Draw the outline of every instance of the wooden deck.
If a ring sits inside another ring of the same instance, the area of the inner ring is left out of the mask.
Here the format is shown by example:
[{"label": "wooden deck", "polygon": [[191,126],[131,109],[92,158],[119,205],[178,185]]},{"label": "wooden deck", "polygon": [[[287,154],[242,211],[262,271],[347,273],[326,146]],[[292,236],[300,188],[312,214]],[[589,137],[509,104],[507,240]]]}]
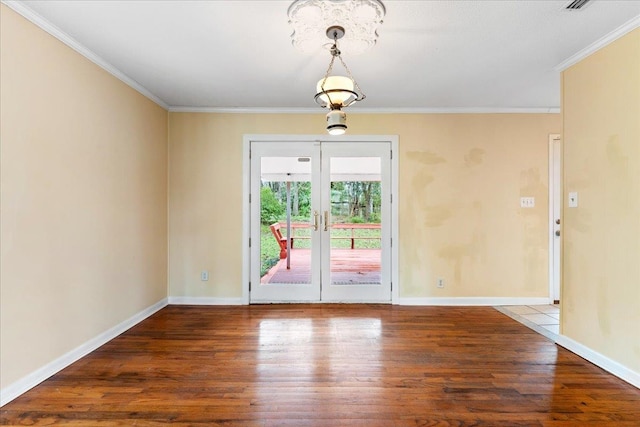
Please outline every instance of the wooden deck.
[{"label": "wooden deck", "polygon": [[0,409],[1,425],[129,426],[322,427],[456,426],[519,427],[638,427],[640,418],[640,391],[490,307],[413,307],[388,305],[299,304],[224,307],[206,306],[168,306]]},{"label": "wooden deck", "polygon": [[[381,279],[380,249],[331,249],[331,284],[379,284]],[[287,259],[280,260],[261,280],[261,284],[274,283],[294,283],[307,284],[311,282],[311,249],[293,249],[291,253],[291,270],[286,269]]]}]

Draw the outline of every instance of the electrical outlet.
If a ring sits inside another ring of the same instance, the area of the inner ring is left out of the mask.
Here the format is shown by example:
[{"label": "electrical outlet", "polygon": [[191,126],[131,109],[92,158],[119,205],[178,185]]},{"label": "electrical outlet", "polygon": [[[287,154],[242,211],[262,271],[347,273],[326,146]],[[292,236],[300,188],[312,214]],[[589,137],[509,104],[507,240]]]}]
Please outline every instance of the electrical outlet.
[{"label": "electrical outlet", "polygon": [[535,198],[533,197],[521,197],[520,202],[520,206],[523,208],[534,208],[535,206]]},{"label": "electrical outlet", "polygon": [[201,281],[208,281],[209,277],[209,272],[207,270],[203,270],[201,273]]},{"label": "electrical outlet", "polygon": [[444,288],[444,280],[445,279],[439,278],[437,280],[437,287],[440,288]]}]

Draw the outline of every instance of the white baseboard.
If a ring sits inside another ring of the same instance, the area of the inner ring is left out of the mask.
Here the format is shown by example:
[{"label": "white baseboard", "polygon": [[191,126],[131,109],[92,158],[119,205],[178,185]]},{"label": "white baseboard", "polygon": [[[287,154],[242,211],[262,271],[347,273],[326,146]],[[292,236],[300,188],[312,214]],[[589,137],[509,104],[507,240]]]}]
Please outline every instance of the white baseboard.
[{"label": "white baseboard", "polygon": [[513,305],[545,305],[549,304],[549,297],[534,297],[530,298],[512,297],[438,297],[416,298],[404,298],[400,297],[398,300],[398,305],[431,306],[490,306]]},{"label": "white baseboard", "polygon": [[145,309],[117,325],[95,337],[44,366],[6,387],[0,391],[0,406],[3,406],[14,399],[60,371],[93,351],[163,308],[167,305],[167,298],[164,299],[153,305]]},{"label": "white baseboard", "polygon": [[612,374],[634,386],[640,389],[640,373],[636,372],[625,366],[603,355],[564,335],[559,335],[556,340],[556,344],[560,345],[570,351],[594,364]]},{"label": "white baseboard", "polygon": [[246,305],[243,301],[243,297],[233,298],[203,297],[186,297],[170,296],[168,299],[168,303],[171,305]]}]

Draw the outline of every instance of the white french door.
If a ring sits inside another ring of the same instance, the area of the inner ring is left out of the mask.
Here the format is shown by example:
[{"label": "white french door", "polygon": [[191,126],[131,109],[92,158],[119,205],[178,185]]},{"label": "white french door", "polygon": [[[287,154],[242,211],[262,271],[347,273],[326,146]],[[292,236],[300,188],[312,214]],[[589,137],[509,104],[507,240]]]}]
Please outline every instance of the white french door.
[{"label": "white french door", "polygon": [[549,261],[550,302],[560,301],[561,295],[561,262],[562,226],[561,222],[562,216],[562,171],[561,167],[562,163],[562,143],[560,135],[552,134],[549,138],[549,228],[550,235],[549,238],[550,245],[549,252],[550,263]]},{"label": "white french door", "polygon": [[314,142],[292,141],[287,142],[252,142],[250,149],[250,282],[249,301],[253,303],[268,302],[391,302],[391,177],[390,142]]}]

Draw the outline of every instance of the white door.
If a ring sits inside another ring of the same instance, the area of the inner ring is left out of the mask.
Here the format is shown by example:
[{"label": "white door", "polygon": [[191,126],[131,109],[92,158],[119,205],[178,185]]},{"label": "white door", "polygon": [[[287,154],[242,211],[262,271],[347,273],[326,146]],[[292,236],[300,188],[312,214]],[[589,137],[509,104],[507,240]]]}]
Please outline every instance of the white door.
[{"label": "white door", "polygon": [[[390,252],[391,235],[390,230],[390,147],[388,143],[344,144],[345,143],[322,143],[322,189],[321,206],[323,223],[321,244],[322,250],[322,300],[338,302],[347,301],[376,302],[387,302],[391,301]],[[355,193],[360,198],[355,216],[343,209],[353,209],[355,203],[346,203],[340,195],[350,196]],[[365,218],[362,223],[354,223],[354,218]]]},{"label": "white door", "polygon": [[391,302],[391,227],[390,144],[381,142],[358,143],[289,141],[285,142],[252,142],[250,149],[250,212],[250,302]]},{"label": "white door", "polygon": [[[293,142],[275,143],[254,143],[251,147],[251,193],[250,285],[250,302],[307,302],[320,300],[320,214],[320,144],[311,142]],[[287,222],[283,220],[283,191],[291,198],[302,185],[309,200],[302,215],[292,215],[287,233]],[[286,236],[294,236],[291,240]]]},{"label": "white door", "polygon": [[561,170],[561,140],[559,135],[551,135],[549,139],[549,182],[550,184],[549,193],[550,249],[550,260],[549,264],[550,274],[550,299],[552,303],[560,300],[561,266],[561,239],[562,235],[561,224],[562,191]]}]

